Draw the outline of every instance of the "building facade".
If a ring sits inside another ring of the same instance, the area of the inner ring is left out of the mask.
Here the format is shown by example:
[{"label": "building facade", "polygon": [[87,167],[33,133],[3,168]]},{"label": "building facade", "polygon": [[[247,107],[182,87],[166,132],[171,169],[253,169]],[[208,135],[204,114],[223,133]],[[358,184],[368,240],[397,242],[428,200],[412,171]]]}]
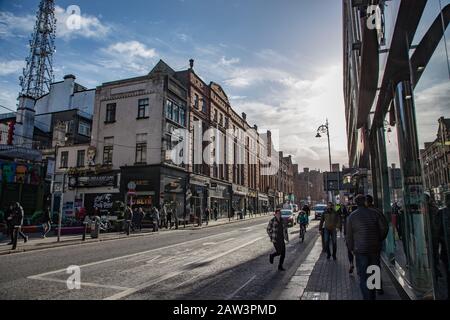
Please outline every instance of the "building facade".
[{"label": "building facade", "polygon": [[[421,162],[419,148],[435,131],[430,133],[430,116],[437,113],[443,117],[448,109],[448,99],[432,102],[422,97],[433,81],[437,92],[444,93],[449,83],[450,76],[445,53],[447,49],[444,38],[450,18],[450,3],[437,0],[413,0],[367,1],[343,0],[344,84],[345,109],[350,167],[369,169],[376,206],[383,211],[390,224],[390,231],[384,245],[383,260],[408,295],[415,299],[448,298],[448,283],[435,275],[442,273],[449,277],[448,261],[441,262],[438,256],[448,257],[448,243],[431,247],[440,230],[450,231],[447,219],[439,220],[443,228],[429,229],[431,213],[438,209],[425,198],[426,173]],[[393,195],[390,171],[388,164],[394,163],[401,174],[400,199],[401,211],[392,210]],[[437,84],[443,85],[440,91]]]}]

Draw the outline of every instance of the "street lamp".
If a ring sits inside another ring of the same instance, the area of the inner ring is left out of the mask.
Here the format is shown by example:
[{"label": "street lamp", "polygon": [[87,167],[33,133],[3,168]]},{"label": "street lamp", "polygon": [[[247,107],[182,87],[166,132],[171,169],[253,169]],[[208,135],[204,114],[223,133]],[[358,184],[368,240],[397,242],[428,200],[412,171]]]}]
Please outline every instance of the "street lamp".
[{"label": "street lamp", "polygon": [[[316,138],[321,138],[323,133],[327,135],[328,143],[329,160],[330,174],[332,171],[332,166],[331,153],[330,138],[329,123],[327,118],[325,124],[320,126],[317,130],[317,133]],[[332,201],[332,198],[331,191],[329,191],[329,201]],[[327,183],[327,188],[329,188],[328,184],[328,180]]]}]

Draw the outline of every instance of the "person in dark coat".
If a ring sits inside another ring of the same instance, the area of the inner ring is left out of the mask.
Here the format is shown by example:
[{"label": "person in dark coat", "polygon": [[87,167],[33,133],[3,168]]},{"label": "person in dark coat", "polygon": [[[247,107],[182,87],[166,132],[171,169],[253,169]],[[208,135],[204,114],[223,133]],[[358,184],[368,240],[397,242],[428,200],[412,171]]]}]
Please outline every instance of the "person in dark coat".
[{"label": "person in dark coat", "polygon": [[[14,227],[13,229],[14,208],[14,204],[12,203],[11,202],[5,211],[5,215],[4,218],[7,229],[7,236],[11,237],[9,238],[13,239],[13,233]],[[11,241],[8,245],[12,245],[13,244],[13,240],[12,240]]]},{"label": "person in dark coat", "polygon": [[[332,254],[334,260],[338,259],[337,258],[337,229],[340,229],[340,218],[338,214],[334,209],[333,203],[329,202],[326,211],[322,214],[320,223],[319,228],[319,233],[323,234],[323,238],[325,242],[325,247],[327,254],[327,259],[330,259]],[[332,244],[333,252],[331,255],[330,244]]]},{"label": "person in dark coat", "polygon": [[206,207],[204,212],[206,225],[208,225],[210,217],[210,211],[208,207]]},{"label": "person in dark coat", "polygon": [[275,215],[269,222],[267,228],[267,232],[269,236],[270,240],[273,244],[275,248],[275,252],[269,255],[269,260],[272,265],[275,257],[280,256],[278,267],[278,271],[286,271],[283,267],[285,256],[286,249],[285,245],[285,241],[289,242],[288,232],[287,228],[284,224],[281,217],[281,210],[278,209],[275,213]]},{"label": "person in dark coat", "polygon": [[42,237],[45,238],[46,238],[47,234],[51,231],[52,220],[50,207],[46,207],[43,212],[42,220],[43,228],[43,232]]},{"label": "person in dark coat", "polygon": [[373,210],[366,207],[366,197],[363,195],[358,195],[355,200],[358,207],[349,217],[347,223],[346,242],[349,250],[351,250],[355,256],[358,275],[360,280],[360,287],[364,300],[376,300],[376,290],[369,290],[367,283],[368,276],[367,271],[368,267],[373,265],[380,266],[380,255],[382,247],[382,243],[387,235],[388,226],[385,220],[381,219],[380,215]]},{"label": "person in dark coat", "polygon": [[22,228],[24,220],[24,211],[21,205],[17,202],[14,207],[13,210],[13,217],[12,221],[14,230],[12,234],[12,239],[13,246],[19,236],[23,238],[25,243],[28,241],[28,237],[22,232]]}]

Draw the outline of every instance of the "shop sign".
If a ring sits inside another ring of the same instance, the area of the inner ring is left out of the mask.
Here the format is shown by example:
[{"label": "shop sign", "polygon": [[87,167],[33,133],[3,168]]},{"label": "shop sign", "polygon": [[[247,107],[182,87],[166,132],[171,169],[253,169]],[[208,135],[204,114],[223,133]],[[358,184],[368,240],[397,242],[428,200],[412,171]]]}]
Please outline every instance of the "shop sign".
[{"label": "shop sign", "polygon": [[116,187],[117,179],[116,180],[117,175],[109,175],[107,176],[91,176],[79,177],[71,176],[69,179],[69,187],[72,188],[83,188],[106,187]]},{"label": "shop sign", "polygon": [[97,195],[94,199],[94,205],[93,205],[95,209],[112,209],[113,205],[112,196],[113,198],[112,194],[100,194],[102,195]]}]

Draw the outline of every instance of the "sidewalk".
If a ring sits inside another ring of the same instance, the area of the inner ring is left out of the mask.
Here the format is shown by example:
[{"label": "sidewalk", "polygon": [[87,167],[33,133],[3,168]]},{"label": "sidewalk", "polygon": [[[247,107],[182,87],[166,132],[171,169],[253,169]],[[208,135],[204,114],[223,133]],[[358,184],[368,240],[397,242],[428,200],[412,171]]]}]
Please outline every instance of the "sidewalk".
[{"label": "sidewalk", "polygon": [[[322,249],[321,238],[319,237],[309,255],[297,271],[281,294],[280,299],[285,300],[362,300],[362,297],[359,286],[359,279],[356,268],[352,274],[348,273],[350,265],[348,260],[347,249],[344,238],[338,232],[337,247],[337,262],[332,259],[328,260],[326,253],[322,253]],[[383,295],[377,295],[377,300],[402,300],[388,274],[386,269],[382,266],[382,278],[384,293]]]},{"label": "sidewalk", "polygon": [[[19,238],[17,248],[16,250],[11,250],[12,246],[7,244],[9,243],[10,239],[4,236],[0,240],[0,256],[9,254],[53,248],[75,245],[79,245],[88,243],[99,242],[138,237],[155,235],[168,232],[175,231],[175,226],[171,229],[159,229],[159,231],[154,233],[152,229],[145,229],[143,228],[141,232],[132,232],[128,237],[124,232],[103,233],[96,239],[92,239],[89,232],[86,235],[86,240],[82,242],[82,234],[61,236],[59,243],[56,236],[51,236],[44,239],[40,237],[40,234],[30,234],[28,243],[24,243],[22,239]],[[187,230],[197,230],[235,223],[243,222],[269,216],[270,215],[258,215],[250,218],[247,215],[247,218],[243,220],[236,219],[231,221],[227,218],[209,221],[208,226],[204,222],[201,227],[199,226],[190,224],[185,227],[181,224],[179,227],[178,231]]]}]

